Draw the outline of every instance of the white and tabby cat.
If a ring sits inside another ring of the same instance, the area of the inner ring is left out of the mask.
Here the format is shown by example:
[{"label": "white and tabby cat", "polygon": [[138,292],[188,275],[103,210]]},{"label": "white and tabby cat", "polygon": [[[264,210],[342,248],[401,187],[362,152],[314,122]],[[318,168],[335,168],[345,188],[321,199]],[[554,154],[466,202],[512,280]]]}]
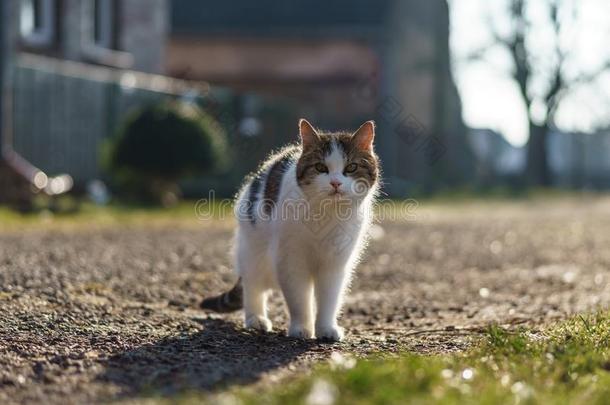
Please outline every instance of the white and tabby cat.
[{"label": "white and tabby cat", "polygon": [[240,279],[230,292],[202,301],[201,307],[223,313],[245,308],[245,326],[270,332],[272,325],[267,316],[266,300],[271,289],[279,287],[286,301],[290,315],[289,336],[301,338],[316,338],[336,341],[343,337],[343,329],[336,324],[343,297],[353,271],[365,246],[367,231],[372,219],[372,208],[378,187],[379,169],[378,159],[373,149],[375,130],[374,121],[365,122],[354,134],[344,132],[332,133],[318,131],[303,118],[299,123],[301,145],[288,146],[270,157],[255,174],[249,177],[236,198],[236,211],[239,223],[235,238],[235,267]]}]

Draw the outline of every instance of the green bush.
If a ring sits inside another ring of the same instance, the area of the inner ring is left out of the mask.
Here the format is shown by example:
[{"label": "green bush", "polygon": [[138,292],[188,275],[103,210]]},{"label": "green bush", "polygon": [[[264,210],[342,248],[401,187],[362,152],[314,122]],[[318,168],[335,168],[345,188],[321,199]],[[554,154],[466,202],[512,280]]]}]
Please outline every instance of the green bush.
[{"label": "green bush", "polygon": [[193,106],[174,103],[166,103],[143,108],[129,115],[116,135],[107,145],[105,159],[107,167],[117,180],[132,191],[154,198],[174,198],[179,194],[177,184],[180,179],[189,177],[216,173],[223,169],[228,161],[226,136],[220,125],[206,113]]}]

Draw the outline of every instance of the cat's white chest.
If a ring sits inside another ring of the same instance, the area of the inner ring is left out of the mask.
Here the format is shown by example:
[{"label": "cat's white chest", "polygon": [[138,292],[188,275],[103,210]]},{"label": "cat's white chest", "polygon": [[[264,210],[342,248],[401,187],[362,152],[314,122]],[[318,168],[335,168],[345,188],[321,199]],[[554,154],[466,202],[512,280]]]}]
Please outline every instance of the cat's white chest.
[{"label": "cat's white chest", "polygon": [[363,219],[354,217],[347,219],[328,218],[318,221],[303,221],[294,224],[293,233],[293,237],[302,241],[299,245],[302,249],[306,249],[309,256],[327,264],[336,263],[341,268],[340,264],[345,262],[358,250],[361,243],[364,231],[365,223]]}]

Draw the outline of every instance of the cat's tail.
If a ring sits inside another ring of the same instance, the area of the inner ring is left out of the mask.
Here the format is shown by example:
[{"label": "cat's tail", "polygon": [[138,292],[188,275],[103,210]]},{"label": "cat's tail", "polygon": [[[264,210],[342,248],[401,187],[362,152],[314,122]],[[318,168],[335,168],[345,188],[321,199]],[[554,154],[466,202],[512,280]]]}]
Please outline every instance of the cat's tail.
[{"label": "cat's tail", "polygon": [[237,282],[231,290],[217,296],[204,299],[200,304],[200,308],[211,311],[222,313],[234,312],[243,308],[243,291],[241,279],[240,277]]}]

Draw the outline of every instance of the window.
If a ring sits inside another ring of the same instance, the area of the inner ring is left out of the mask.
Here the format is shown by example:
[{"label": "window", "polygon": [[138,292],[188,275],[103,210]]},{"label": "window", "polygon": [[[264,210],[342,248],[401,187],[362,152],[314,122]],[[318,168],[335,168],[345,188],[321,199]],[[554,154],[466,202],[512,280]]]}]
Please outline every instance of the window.
[{"label": "window", "polygon": [[51,45],[55,40],[55,23],[56,13],[55,0],[20,0],[20,31],[22,39],[27,45],[43,47]]},{"label": "window", "polygon": [[119,35],[120,26],[119,21],[121,3],[117,0],[81,0],[82,8],[82,22],[84,29],[82,48],[83,58],[89,62],[109,66],[126,69],[133,67],[133,58],[131,54],[119,51]]},{"label": "window", "polygon": [[116,20],[116,5],[115,0],[93,0],[93,41],[96,47],[97,46],[108,49],[114,49],[117,47],[116,34],[117,27]]}]

